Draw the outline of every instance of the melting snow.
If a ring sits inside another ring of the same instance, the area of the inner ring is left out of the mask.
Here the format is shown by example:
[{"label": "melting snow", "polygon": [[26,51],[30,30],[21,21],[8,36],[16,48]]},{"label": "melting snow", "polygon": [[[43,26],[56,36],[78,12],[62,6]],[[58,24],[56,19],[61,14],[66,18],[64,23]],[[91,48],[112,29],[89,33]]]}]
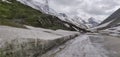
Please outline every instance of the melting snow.
[{"label": "melting snow", "polygon": [[[56,57],[108,57],[107,54],[108,54],[107,50],[104,49],[101,44],[97,43],[98,42],[96,41],[101,41],[99,40],[95,40],[96,42],[92,42],[91,40],[98,39],[100,38],[95,37],[97,38],[92,38],[88,35],[84,35],[77,37],[77,38],[70,41],[62,46],[59,47],[50,51],[42,56],[43,57],[53,57],[51,56]],[[100,39],[102,39],[101,37]]]}]

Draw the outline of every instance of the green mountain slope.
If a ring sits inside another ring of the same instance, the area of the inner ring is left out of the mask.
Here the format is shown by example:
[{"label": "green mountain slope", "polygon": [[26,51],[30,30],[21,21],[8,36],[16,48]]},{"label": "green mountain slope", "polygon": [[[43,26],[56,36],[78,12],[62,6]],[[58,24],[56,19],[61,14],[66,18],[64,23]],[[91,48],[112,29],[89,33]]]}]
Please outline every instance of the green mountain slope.
[{"label": "green mountain slope", "polygon": [[22,3],[15,1],[17,0],[9,0],[7,1],[12,2],[10,3],[4,2],[0,0],[0,25],[5,25],[17,27],[24,27],[22,26],[23,24],[28,25],[40,27],[51,29],[69,29],[61,23],[60,24],[59,20],[56,20],[59,18],[50,15],[44,14],[39,11],[32,8],[26,5],[20,4]]}]

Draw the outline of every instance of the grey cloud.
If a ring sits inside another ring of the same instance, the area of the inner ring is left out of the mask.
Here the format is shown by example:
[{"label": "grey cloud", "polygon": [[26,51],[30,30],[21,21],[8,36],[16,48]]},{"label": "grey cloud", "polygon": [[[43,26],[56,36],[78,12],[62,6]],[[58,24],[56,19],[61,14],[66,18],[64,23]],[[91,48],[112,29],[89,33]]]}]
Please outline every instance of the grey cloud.
[{"label": "grey cloud", "polygon": [[[104,15],[104,17],[109,15],[119,7],[120,7],[120,1],[116,0],[48,0],[51,1],[50,6],[51,4],[50,8],[51,7],[55,10],[59,12],[68,13],[66,14],[73,15],[77,15],[81,14],[81,16],[84,16],[85,15],[90,17],[91,16],[95,17],[94,16],[96,17],[97,16],[102,18]],[[82,11],[82,15],[81,13]]]},{"label": "grey cloud", "polygon": [[101,3],[104,4],[112,6],[115,6],[119,5],[118,1],[119,2],[118,0],[101,0]]},{"label": "grey cloud", "polygon": [[69,6],[78,5],[80,3],[81,3],[82,0],[51,0],[56,4],[57,4],[65,6]]},{"label": "grey cloud", "polygon": [[[96,0],[92,0],[90,1],[86,0],[84,3],[85,3],[82,7],[81,5],[82,12],[83,11],[89,14],[98,15],[108,15],[112,12],[108,11],[110,12],[107,11],[110,10],[116,9],[114,8],[118,5],[116,1],[106,0],[98,0],[100,1]],[[90,2],[88,3],[86,3],[86,1]]]}]

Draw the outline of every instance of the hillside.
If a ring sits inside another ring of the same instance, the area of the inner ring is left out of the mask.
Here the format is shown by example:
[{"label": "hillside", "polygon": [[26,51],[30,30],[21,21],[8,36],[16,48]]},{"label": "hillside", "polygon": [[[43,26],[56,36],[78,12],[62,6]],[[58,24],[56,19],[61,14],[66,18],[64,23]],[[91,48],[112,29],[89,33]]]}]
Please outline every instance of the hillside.
[{"label": "hillside", "polygon": [[25,27],[22,25],[29,25],[37,27],[41,27],[51,29],[69,29],[67,27],[58,20],[58,18],[50,15],[44,14],[41,12],[30,7],[26,5],[24,5],[19,2],[15,0],[7,0],[7,3],[6,1],[2,1],[0,0],[0,25],[4,25],[18,27]]}]

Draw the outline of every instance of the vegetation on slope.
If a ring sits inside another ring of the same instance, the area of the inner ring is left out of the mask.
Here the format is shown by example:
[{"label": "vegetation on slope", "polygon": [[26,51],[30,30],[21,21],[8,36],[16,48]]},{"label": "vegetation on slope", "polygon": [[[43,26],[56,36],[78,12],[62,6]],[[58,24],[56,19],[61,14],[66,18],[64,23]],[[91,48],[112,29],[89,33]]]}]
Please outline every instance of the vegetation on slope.
[{"label": "vegetation on slope", "polygon": [[60,24],[59,20],[56,20],[59,18],[50,15],[44,14],[39,11],[32,8],[26,5],[20,4],[22,3],[15,1],[17,0],[6,0],[10,2],[11,3],[4,2],[0,0],[0,25],[5,25],[17,27],[22,27],[23,24],[28,25],[39,27],[41,27],[51,29],[69,29],[61,23]]}]

